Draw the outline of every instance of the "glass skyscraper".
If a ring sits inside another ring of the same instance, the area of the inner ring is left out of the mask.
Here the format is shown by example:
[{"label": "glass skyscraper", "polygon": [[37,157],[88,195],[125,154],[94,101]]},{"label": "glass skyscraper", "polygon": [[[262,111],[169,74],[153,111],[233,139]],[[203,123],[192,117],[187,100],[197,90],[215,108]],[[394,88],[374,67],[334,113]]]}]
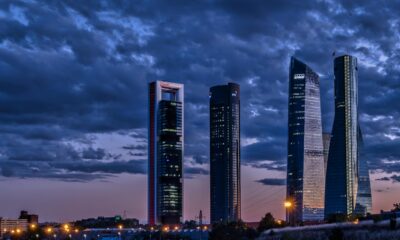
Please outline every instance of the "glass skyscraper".
[{"label": "glass skyscraper", "polygon": [[184,144],[184,89],[182,84],[160,81],[154,81],[149,84],[149,119],[148,168],[148,222],[150,225],[161,224],[179,224],[182,220],[183,198],[183,189],[182,166]]},{"label": "glass skyscraper", "polygon": [[329,150],[331,135],[331,133],[323,133],[323,149],[324,159],[325,173],[324,173],[326,176],[327,161],[328,163]]},{"label": "glass skyscraper", "polygon": [[335,114],[332,131],[327,168],[326,179],[325,214],[326,219],[333,214],[343,214],[348,216],[354,213],[357,198],[358,186],[358,164],[359,148],[358,99],[358,77],[357,58],[347,55],[337,57],[334,61],[335,107]]},{"label": "glass skyscraper", "polygon": [[288,154],[287,177],[287,201],[291,202],[292,206],[287,209],[287,220],[292,224],[298,224],[302,222],[319,221],[324,219],[324,194],[325,182],[324,171],[325,173],[323,150],[321,116],[320,91],[320,84],[318,75],[308,66],[292,56],[290,64],[289,83],[288,135]]},{"label": "glass skyscraper", "polygon": [[370,181],[368,164],[365,157],[363,153],[363,140],[361,130],[359,130],[359,148],[358,171],[358,188],[356,204],[355,211],[356,214],[365,216],[367,213],[371,213],[372,209],[372,199]]},{"label": "glass skyscraper", "polygon": [[240,174],[240,85],[233,83],[229,83],[226,85],[221,85],[212,87],[209,94],[210,100],[210,180],[211,222],[214,223],[220,221],[238,221],[241,217],[241,197]]}]

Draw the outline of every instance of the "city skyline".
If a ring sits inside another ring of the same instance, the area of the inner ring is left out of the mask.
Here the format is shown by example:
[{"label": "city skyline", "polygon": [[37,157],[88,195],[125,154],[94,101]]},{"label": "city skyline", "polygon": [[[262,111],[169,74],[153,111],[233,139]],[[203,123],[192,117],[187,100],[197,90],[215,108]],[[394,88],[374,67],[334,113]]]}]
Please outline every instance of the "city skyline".
[{"label": "city skyline", "polygon": [[184,191],[184,219],[195,219],[201,208],[208,222],[209,214],[209,88],[234,81],[241,86],[241,142],[242,218],[246,221],[257,221],[268,211],[278,218],[285,218],[285,211],[282,205],[286,195],[287,111],[289,57],[294,56],[308,64],[320,77],[323,132],[331,132],[334,109],[332,53],[353,55],[359,59],[359,118],[364,141],[365,159],[370,165],[373,212],[391,208],[400,192],[400,175],[399,74],[399,51],[400,29],[396,12],[400,7],[396,1],[379,4],[372,1],[357,1],[247,2],[229,1],[189,2],[128,4],[115,2],[40,2],[32,1],[1,1],[0,6],[0,153],[0,188],[2,192],[1,216],[12,217],[22,208],[40,214],[42,221],[64,221],[101,215],[110,216],[127,212],[128,216],[147,221],[147,137],[148,83],[158,79],[185,84],[185,149],[183,163]]}]

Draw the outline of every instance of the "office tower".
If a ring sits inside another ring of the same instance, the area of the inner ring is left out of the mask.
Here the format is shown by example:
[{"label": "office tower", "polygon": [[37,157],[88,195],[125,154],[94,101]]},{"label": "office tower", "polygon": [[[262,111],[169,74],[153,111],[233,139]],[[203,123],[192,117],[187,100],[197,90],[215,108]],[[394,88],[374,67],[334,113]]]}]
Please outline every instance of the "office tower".
[{"label": "office tower", "polygon": [[320,91],[320,84],[318,75],[308,66],[292,56],[290,64],[289,83],[288,135],[288,155],[287,178],[287,201],[291,202],[291,206],[287,208],[287,219],[293,226],[303,222],[318,221],[323,220],[324,214],[324,167],[321,116]]},{"label": "office tower", "polygon": [[222,85],[211,87],[209,95],[210,99],[210,178],[211,220],[212,223],[220,221],[238,221],[241,217],[241,197],[240,174],[240,88],[239,84],[229,83],[226,85]]},{"label": "office tower", "polygon": [[355,211],[356,214],[365,216],[367,213],[371,213],[372,209],[372,199],[370,182],[369,173],[368,162],[367,164],[366,158],[363,153],[363,140],[360,127],[358,133],[359,139],[359,148],[358,171],[358,188],[356,204]]},{"label": "office tower", "polygon": [[324,174],[326,175],[327,162],[328,160],[329,150],[331,135],[330,133],[323,133],[323,147],[324,163],[324,170],[325,168]]},{"label": "office tower", "polygon": [[327,169],[326,180],[325,213],[325,217],[328,218],[335,214],[340,214],[348,216],[354,213],[356,202],[358,186],[358,156],[359,152],[358,145],[358,133],[359,129],[358,120],[358,77],[357,58],[347,55],[337,57],[334,61],[335,107],[335,113],[331,137]]},{"label": "office tower", "polygon": [[148,155],[149,160],[148,171],[148,221],[150,225],[159,224],[176,224],[182,222],[183,196],[182,164],[184,147],[184,87],[182,84],[160,81],[154,81],[149,84],[149,132]]}]

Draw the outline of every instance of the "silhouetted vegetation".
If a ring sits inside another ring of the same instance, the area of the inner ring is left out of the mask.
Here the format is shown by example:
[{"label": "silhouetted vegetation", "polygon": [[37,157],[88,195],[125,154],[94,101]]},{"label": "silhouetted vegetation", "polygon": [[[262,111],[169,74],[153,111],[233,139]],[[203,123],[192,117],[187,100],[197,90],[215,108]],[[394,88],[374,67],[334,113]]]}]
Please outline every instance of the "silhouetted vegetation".
[{"label": "silhouetted vegetation", "polygon": [[279,223],[279,222],[275,220],[275,219],[271,213],[267,213],[261,220],[257,229],[258,232],[261,233],[264,231],[272,228],[276,228],[284,226],[284,223],[282,222]]},{"label": "silhouetted vegetation", "polygon": [[224,222],[213,224],[213,226],[212,230],[209,235],[209,240],[250,240],[255,239],[258,235],[255,229],[251,228],[248,228],[243,221],[239,221],[235,222],[230,222],[226,223]]}]

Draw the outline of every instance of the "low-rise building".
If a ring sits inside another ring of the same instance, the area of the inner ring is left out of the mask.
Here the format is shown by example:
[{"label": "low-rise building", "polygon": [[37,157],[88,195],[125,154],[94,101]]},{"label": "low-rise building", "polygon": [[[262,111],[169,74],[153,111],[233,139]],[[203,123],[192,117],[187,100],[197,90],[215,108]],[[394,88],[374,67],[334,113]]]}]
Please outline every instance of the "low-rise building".
[{"label": "low-rise building", "polygon": [[0,218],[0,237],[7,233],[13,233],[18,234],[24,232],[28,230],[28,220],[26,219],[8,219]]}]

